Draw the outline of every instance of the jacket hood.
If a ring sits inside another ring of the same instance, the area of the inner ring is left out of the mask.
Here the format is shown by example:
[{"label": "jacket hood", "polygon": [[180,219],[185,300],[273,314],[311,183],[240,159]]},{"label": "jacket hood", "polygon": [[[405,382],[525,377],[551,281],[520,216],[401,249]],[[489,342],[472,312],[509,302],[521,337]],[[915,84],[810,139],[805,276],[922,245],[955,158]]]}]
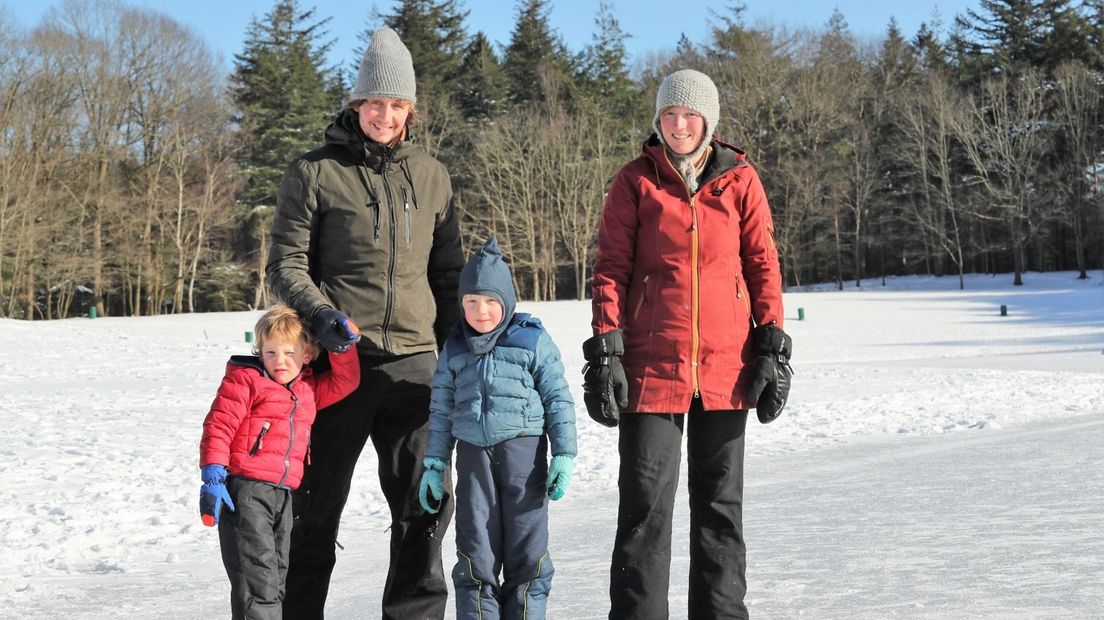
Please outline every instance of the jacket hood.
[{"label": "jacket hood", "polygon": [[464,294],[478,294],[497,298],[503,307],[503,316],[501,322],[491,331],[481,335],[468,325],[466,320],[461,319],[464,336],[471,352],[478,355],[488,352],[494,345],[500,335],[506,330],[515,311],[516,299],[511,273],[497,244],[496,239],[492,237],[472,255],[465,265],[460,276],[458,291],[458,303],[462,304]]},{"label": "jacket hood", "polygon": [[363,163],[377,170],[383,164],[404,159],[409,156],[411,143],[407,140],[400,141],[393,147],[372,141],[363,132],[360,126],[357,110],[347,108],[340,111],[335,119],[327,128],[325,134],[325,144],[345,150],[357,163]]}]

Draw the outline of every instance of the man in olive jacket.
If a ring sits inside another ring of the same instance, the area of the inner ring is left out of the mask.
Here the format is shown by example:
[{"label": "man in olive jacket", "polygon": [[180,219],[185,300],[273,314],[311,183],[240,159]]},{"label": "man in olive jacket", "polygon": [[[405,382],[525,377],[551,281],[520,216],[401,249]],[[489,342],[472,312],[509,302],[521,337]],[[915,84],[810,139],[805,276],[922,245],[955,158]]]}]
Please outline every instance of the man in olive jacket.
[{"label": "man in olive jacket", "polygon": [[350,101],[326,131],[325,144],[291,163],[281,184],[272,231],[267,278],[276,295],[311,319],[321,344],[332,351],[346,348],[356,342],[345,325],[350,319],[360,330],[359,350],[362,376],[359,389],[347,399],[320,412],[312,431],[305,479],[294,499],[295,516],[283,612],[285,619],[322,618],[329,580],[335,561],[336,535],[357,459],[369,436],[376,450],[381,487],[391,509],[391,561],[382,600],[383,618],[443,618],[447,594],[439,544],[452,515],[451,490],[437,515],[423,514],[416,500],[428,430],[430,390],[439,345],[459,316],[456,300],[459,273],[464,263],[449,177],[446,168],[408,140],[408,123],[414,116],[415,84],[410,54],[395,32],[385,27],[376,33],[364,56]]}]

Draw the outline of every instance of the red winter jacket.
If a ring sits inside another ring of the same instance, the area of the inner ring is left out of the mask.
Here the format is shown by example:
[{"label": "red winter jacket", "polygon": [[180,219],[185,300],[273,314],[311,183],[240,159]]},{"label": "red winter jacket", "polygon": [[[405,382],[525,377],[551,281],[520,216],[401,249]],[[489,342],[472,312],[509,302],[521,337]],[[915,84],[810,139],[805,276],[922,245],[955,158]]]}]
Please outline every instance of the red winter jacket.
[{"label": "red winter jacket", "polygon": [[265,374],[261,360],[254,356],[233,356],[227,364],[225,374],[210,410],[205,419],[200,447],[200,468],[209,464],[227,465],[230,474],[277,485],[296,490],[302,479],[305,461],[308,457],[310,430],[318,410],[342,400],[358,387],[360,380],[359,361],[355,347],[344,353],[330,355],[331,371],[315,375],[310,367],[304,367],[299,376],[286,386],[271,379]]},{"label": "red winter jacket", "polygon": [[642,155],[621,169],[614,179],[604,202],[593,281],[593,333],[622,329],[626,348],[622,360],[629,383],[629,412],[685,413],[694,394],[700,393],[705,410],[745,409],[755,406],[745,398],[747,380],[741,373],[752,360],[749,333],[754,324],[783,323],[781,277],[770,210],[760,180],[743,151],[714,139],[712,160],[706,168],[699,190],[692,196],[655,136],[645,143]]}]

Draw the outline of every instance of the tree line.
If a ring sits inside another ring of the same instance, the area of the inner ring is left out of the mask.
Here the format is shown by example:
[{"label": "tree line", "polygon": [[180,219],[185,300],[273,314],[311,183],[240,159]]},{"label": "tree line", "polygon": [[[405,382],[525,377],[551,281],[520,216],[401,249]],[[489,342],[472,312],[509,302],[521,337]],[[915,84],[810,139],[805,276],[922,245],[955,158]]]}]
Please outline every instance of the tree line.
[{"label": "tree line", "polygon": [[[418,80],[416,140],[449,168],[468,248],[495,234],[511,261],[520,298],[542,300],[586,297],[605,187],[617,169],[635,157],[652,129],[655,89],[666,73],[689,66],[712,76],[722,96],[718,137],[746,150],[762,177],[773,212],[786,286],[832,281],[841,289],[873,277],[923,273],[959,278],[967,272],[1012,273],[1016,284],[1031,270],[1087,270],[1104,267],[1104,198],[1102,191],[1104,0],[987,0],[944,25],[937,16],[908,36],[892,21],[875,41],[857,38],[838,11],[818,30],[747,24],[742,4],[709,15],[707,40],[682,39],[630,63],[625,34],[608,2],[597,5],[591,43],[572,52],[549,24],[549,0],[517,0],[512,37],[499,47],[480,32],[470,33],[460,0],[397,0],[390,12],[365,14],[361,43],[382,23],[396,29],[412,53]],[[88,313],[126,315],[250,309],[271,303],[263,281],[267,236],[282,171],[293,158],[320,144],[355,75],[359,54],[340,67],[327,65],[327,22],[299,0],[280,0],[249,25],[244,45],[227,73],[198,35],[162,14],[109,0],[67,0],[24,33],[0,7],[0,317],[51,319]]]}]

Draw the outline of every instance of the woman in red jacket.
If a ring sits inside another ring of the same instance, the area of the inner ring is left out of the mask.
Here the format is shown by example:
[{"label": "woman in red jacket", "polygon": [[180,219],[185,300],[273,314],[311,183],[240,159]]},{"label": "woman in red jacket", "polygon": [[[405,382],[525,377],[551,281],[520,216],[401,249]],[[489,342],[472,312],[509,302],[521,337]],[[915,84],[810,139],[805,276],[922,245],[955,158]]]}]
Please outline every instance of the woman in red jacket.
[{"label": "woman in red jacket", "polygon": [[695,70],[680,70],[666,77],[657,92],[654,131],[639,157],[620,170],[607,193],[601,222],[593,282],[593,337],[584,343],[586,407],[592,418],[608,426],[619,426],[619,512],[611,569],[611,618],[667,618],[673,502],[679,476],[682,436],[686,431],[690,506],[689,618],[747,618],[742,506],[744,433],[748,409],[755,407],[761,420],[768,423],[780,414],[788,394],[790,341],[781,329],[783,319],[781,277],[771,215],[760,180],[743,151],[712,137],[719,117],[719,96],[711,78]]}]

